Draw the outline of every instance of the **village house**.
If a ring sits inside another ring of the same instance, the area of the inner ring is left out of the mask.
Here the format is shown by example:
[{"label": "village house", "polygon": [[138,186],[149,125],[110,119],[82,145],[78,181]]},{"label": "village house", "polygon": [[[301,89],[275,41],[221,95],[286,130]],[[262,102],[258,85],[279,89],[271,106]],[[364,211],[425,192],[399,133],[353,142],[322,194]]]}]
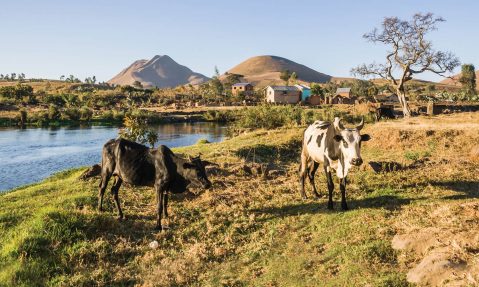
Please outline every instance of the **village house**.
[{"label": "village house", "polygon": [[382,92],[375,96],[374,97],[375,101],[379,103],[399,103],[399,99],[397,95],[394,93],[389,92],[391,91],[386,90]]},{"label": "village house", "polygon": [[351,88],[338,88],[336,91],[336,92],[331,101],[331,104],[355,104],[357,98],[351,93]]},{"label": "village house", "polygon": [[266,101],[269,103],[294,104],[300,102],[302,93],[298,87],[294,86],[266,86]]},{"label": "village house", "polygon": [[251,83],[243,82],[245,83],[237,83],[232,85],[232,94],[233,96],[237,96],[241,93],[242,93],[246,96],[249,96],[253,94],[253,85],[249,84]]},{"label": "village house", "polygon": [[305,85],[300,84],[296,84],[295,86],[301,93],[301,101],[303,102],[307,102],[309,97],[311,96],[311,88]]},{"label": "village house", "polygon": [[323,98],[321,96],[317,95],[311,95],[308,99],[307,103],[312,106],[317,106],[322,104],[323,102]]}]

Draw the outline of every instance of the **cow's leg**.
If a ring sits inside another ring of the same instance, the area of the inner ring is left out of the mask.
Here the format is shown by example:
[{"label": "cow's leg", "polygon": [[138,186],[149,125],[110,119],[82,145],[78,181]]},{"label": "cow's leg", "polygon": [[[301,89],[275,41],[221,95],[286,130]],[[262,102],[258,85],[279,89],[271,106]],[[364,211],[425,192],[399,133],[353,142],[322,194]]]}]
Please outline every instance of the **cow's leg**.
[{"label": "cow's leg", "polygon": [[324,169],[326,175],[328,188],[328,196],[329,194],[328,201],[328,209],[332,210],[333,208],[333,196],[334,184],[333,182],[331,173],[330,168],[329,166],[325,164]]},{"label": "cow's leg", "polygon": [[118,213],[118,219],[121,220],[123,219],[123,214],[120,206],[119,197],[118,192],[119,194],[119,189],[122,183],[122,179],[118,176],[116,176],[115,179],[115,181],[111,189],[111,192],[114,197],[115,202],[117,207]]},{"label": "cow's leg", "polygon": [[98,204],[98,209],[99,211],[103,211],[102,205],[103,201],[104,194],[107,186],[111,176],[112,175],[108,172],[104,172],[102,171],[100,184],[99,185]]},{"label": "cow's leg", "polygon": [[166,193],[165,182],[164,183],[161,179],[159,182],[155,184],[157,203],[157,220],[156,229],[160,231],[162,230],[162,226],[161,222],[162,218],[164,203],[164,194]]},{"label": "cow's leg", "polygon": [[304,147],[301,156],[300,173],[299,171],[300,177],[300,190],[302,199],[306,199],[307,197],[305,191],[305,184],[304,182],[307,175],[308,163],[308,159],[307,155],[304,154]]},{"label": "cow's leg", "polygon": [[318,194],[315,184],[314,179],[314,177],[316,172],[319,166],[319,163],[312,161],[312,166],[309,170],[309,172],[308,176],[310,180],[310,182],[313,188],[313,192],[316,198],[320,198],[319,192]]},{"label": "cow's leg", "polygon": [[346,177],[340,179],[340,183],[341,197],[341,206],[342,210],[348,210],[348,207],[346,201]]},{"label": "cow's leg", "polygon": [[168,218],[167,205],[168,207],[168,192],[165,192],[163,200],[163,212],[164,212],[163,214],[165,218]]}]

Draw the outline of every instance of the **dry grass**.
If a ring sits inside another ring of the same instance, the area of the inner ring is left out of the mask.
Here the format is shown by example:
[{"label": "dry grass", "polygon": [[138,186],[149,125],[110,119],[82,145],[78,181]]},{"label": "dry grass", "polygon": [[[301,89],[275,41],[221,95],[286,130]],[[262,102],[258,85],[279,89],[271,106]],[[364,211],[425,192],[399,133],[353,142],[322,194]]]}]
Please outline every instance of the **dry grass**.
[{"label": "dry grass", "polygon": [[[446,246],[449,253],[442,259],[460,263],[453,276],[431,273],[438,285],[459,282],[474,286],[475,274],[468,275],[477,263],[477,241],[460,241],[470,229],[477,228],[478,166],[469,156],[472,148],[479,139],[479,128],[467,122],[479,119],[479,114],[459,114],[447,116],[386,122],[368,126],[364,130],[374,139],[363,145],[362,153],[366,162],[379,160],[400,162],[415,167],[395,172],[376,173],[367,168],[354,170],[349,178],[348,191],[350,212],[326,210],[326,196],[319,200],[300,200],[297,173],[302,128],[291,128],[247,133],[218,144],[200,144],[175,150],[180,153],[201,154],[207,159],[218,162],[221,166],[209,169],[214,188],[208,191],[192,190],[192,194],[174,195],[170,201],[169,229],[161,233],[154,232],[154,197],[151,190],[125,187],[119,192],[128,221],[120,222],[115,221],[113,200],[107,199],[105,215],[94,210],[96,199],[96,181],[82,183],[76,179],[81,170],[62,174],[44,182],[3,195],[0,202],[0,274],[0,281],[10,285],[36,283],[69,286],[89,285],[112,286],[136,285],[153,286],[408,286],[406,275],[431,253],[406,248],[402,251],[393,250],[391,242],[396,234],[403,239],[421,237],[422,232],[434,234],[441,244],[433,243],[421,248],[433,251]],[[243,165],[253,166],[253,162],[270,166],[269,177],[250,175]],[[324,176],[319,172],[316,185],[324,196],[326,187]],[[49,253],[30,253],[39,246],[53,250]],[[158,249],[150,249],[147,244],[153,240],[160,242]],[[57,227],[68,235],[55,236]],[[14,250],[28,250],[20,256]],[[419,284],[430,283],[427,278]],[[44,231],[39,236],[38,227]],[[37,262],[45,262],[40,268]]]}]

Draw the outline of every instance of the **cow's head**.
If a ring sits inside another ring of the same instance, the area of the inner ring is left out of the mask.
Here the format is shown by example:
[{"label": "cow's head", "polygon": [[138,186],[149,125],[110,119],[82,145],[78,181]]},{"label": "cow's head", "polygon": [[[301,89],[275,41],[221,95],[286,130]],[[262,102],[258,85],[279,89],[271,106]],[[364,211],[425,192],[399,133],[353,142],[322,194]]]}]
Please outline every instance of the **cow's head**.
[{"label": "cow's head", "polygon": [[196,185],[202,186],[205,188],[210,188],[212,184],[207,177],[205,167],[206,165],[211,164],[206,161],[202,161],[199,156],[197,157],[189,157],[189,161],[185,162],[183,165],[184,171],[184,175],[187,180]]},{"label": "cow's head", "polygon": [[370,140],[370,136],[366,134],[361,135],[360,132],[364,125],[364,119],[362,119],[359,125],[354,128],[346,128],[341,124],[341,119],[335,118],[334,124],[338,134],[334,136],[335,141],[339,142],[339,146],[345,162],[348,162],[352,165],[357,166],[361,165],[363,161],[360,154],[361,142]]}]

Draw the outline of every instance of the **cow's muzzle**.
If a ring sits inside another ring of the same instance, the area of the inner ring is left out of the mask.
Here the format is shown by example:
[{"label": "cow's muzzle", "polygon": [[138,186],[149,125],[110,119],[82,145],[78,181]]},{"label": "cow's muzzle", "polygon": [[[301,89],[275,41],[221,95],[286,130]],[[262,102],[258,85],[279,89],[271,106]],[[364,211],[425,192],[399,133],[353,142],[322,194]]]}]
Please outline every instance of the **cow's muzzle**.
[{"label": "cow's muzzle", "polygon": [[360,158],[355,158],[351,159],[350,163],[355,166],[360,166],[363,162],[364,161]]}]

